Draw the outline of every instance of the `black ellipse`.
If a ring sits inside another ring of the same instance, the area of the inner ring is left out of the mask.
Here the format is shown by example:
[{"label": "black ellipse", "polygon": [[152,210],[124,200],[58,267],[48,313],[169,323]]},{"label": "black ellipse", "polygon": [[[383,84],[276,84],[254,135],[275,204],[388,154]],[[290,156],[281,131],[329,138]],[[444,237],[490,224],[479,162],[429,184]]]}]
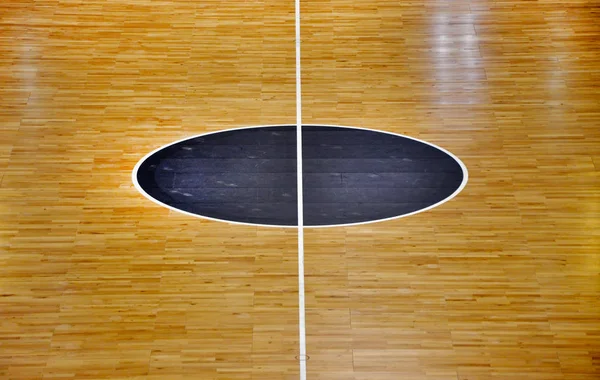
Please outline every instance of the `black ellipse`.
[{"label": "black ellipse", "polygon": [[[302,126],[304,226],[326,226],[354,224],[398,217],[429,208],[453,196],[464,184],[466,172],[456,158],[439,148],[404,136],[370,130],[347,127],[323,126]],[[225,221],[274,226],[294,226],[298,225],[297,194],[296,127],[290,126],[255,127],[225,131],[194,137],[162,148],[152,153],[139,163],[133,177],[142,191],[157,202],[175,209],[196,215]]]}]

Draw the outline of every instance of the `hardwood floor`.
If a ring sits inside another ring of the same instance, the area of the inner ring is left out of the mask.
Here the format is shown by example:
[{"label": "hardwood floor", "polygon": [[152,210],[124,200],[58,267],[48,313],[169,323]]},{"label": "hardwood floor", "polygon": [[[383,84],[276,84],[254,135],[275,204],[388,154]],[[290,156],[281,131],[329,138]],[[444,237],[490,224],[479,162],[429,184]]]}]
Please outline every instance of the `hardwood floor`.
[{"label": "hardwood floor", "polygon": [[[192,218],[160,207],[141,196],[131,184],[131,171],[138,160],[153,149],[193,134],[249,125],[295,123],[294,2],[273,1],[23,1],[0,4],[0,354],[0,379],[298,379],[297,255],[295,230],[232,225]],[[598,379],[600,375],[600,3],[596,1],[382,1],[315,0],[302,2],[303,123],[350,125],[400,133],[429,141],[458,155],[469,168],[470,182],[457,198],[433,210],[403,219],[344,228],[305,230],[307,310],[308,380],[377,380]]]}]

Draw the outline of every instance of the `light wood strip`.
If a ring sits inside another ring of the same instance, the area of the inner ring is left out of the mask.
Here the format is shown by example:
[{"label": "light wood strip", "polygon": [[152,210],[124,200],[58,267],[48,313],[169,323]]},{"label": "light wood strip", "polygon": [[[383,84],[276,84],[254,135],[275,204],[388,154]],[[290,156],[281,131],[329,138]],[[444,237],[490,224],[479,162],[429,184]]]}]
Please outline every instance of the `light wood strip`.
[{"label": "light wood strip", "polygon": [[[147,151],[190,135],[244,125],[295,123],[293,1],[49,1],[18,0],[0,4],[0,379],[297,379],[297,312],[295,231],[229,225],[190,218],[156,206],[136,192],[130,181],[131,168]],[[597,379],[600,375],[600,279],[600,185],[599,4],[595,1],[376,1],[319,0],[302,2],[304,122],[361,126],[406,134],[435,143],[458,155],[470,169],[471,180],[460,196],[433,211],[381,224],[306,231],[308,379],[380,380]]]},{"label": "light wood strip", "polygon": [[229,225],[190,218],[160,207],[140,195],[131,184],[131,172],[136,162],[151,150],[190,135],[253,124],[293,123],[295,114],[293,5],[274,1],[165,1],[62,1],[58,2],[16,1],[0,4],[0,76],[1,169],[0,342],[0,379],[297,379],[297,331],[296,244],[294,231]]},{"label": "light wood strip", "polygon": [[377,224],[306,232],[307,316],[311,379],[378,380],[598,379],[599,375],[600,323],[600,175],[597,157],[600,150],[600,76],[598,2],[442,1],[408,2],[324,0],[304,2],[304,86],[305,122],[351,125],[385,130],[421,138],[444,147],[459,156],[469,168],[471,179],[465,190],[453,200],[436,209],[411,217]]}]

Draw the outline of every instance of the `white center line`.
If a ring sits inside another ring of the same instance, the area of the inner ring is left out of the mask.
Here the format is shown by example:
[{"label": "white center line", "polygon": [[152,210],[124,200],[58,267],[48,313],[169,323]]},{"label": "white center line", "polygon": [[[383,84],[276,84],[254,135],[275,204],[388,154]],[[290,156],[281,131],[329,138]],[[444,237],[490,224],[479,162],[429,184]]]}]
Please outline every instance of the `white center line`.
[{"label": "white center line", "polygon": [[298,274],[299,296],[299,348],[300,380],[306,380],[307,376],[306,372],[306,362],[307,358],[306,351],[305,303],[304,264],[304,228],[303,205],[303,180],[302,151],[302,110],[301,87],[301,61],[300,54],[301,50],[300,27],[300,0],[295,0],[295,32],[296,54],[296,127],[297,149],[297,195],[298,217]]}]

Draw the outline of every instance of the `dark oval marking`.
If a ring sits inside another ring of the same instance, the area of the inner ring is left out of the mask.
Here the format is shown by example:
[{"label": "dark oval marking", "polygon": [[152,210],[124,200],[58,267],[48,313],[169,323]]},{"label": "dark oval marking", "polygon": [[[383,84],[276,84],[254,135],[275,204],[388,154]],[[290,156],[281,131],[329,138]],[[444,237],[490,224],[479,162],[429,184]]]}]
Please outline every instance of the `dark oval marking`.
[{"label": "dark oval marking", "polygon": [[[454,197],[466,184],[468,175],[465,165],[452,154],[434,145],[405,136],[379,131],[351,127],[303,125],[303,198],[304,225],[308,227],[349,225],[397,218],[430,209]],[[196,216],[236,223],[275,226],[297,226],[296,151],[296,129],[294,125],[249,127],[204,134],[173,143],[150,153],[139,162],[133,172],[133,181],[140,192],[161,205]]]}]

